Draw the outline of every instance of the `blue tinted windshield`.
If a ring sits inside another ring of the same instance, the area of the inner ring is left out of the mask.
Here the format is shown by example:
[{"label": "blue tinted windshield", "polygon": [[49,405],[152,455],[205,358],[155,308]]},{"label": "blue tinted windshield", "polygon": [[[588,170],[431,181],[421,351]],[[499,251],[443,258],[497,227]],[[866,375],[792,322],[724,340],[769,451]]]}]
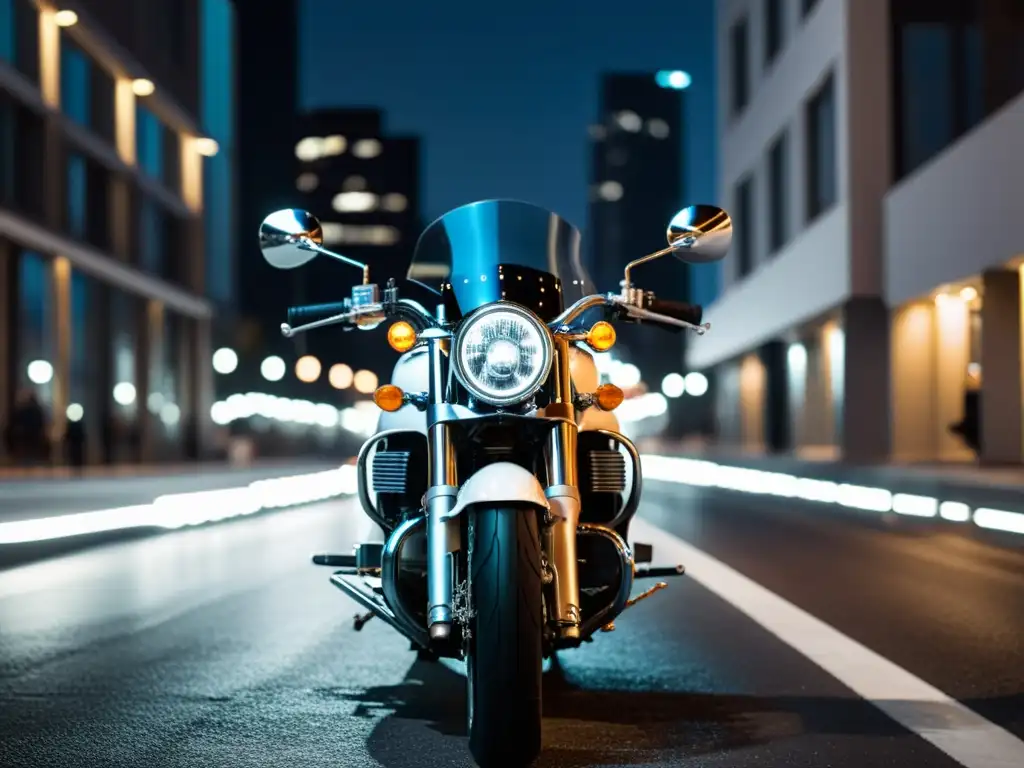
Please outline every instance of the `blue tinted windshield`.
[{"label": "blue tinted windshield", "polygon": [[562,308],[594,290],[581,263],[579,230],[560,216],[542,207],[514,200],[489,200],[472,203],[449,211],[424,230],[416,246],[407,277],[438,293],[453,295],[461,314],[467,314],[483,305],[504,299],[525,305],[542,316],[553,316]]}]

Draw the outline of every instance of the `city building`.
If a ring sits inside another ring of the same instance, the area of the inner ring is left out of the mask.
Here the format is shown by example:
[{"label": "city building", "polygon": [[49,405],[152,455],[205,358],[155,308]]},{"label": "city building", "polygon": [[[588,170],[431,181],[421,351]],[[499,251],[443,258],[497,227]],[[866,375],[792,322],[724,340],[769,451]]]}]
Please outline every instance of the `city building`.
[{"label": "city building", "polygon": [[805,452],[856,460],[954,460],[972,457],[976,431],[982,461],[1022,461],[1021,314],[1019,263],[1024,244],[1018,223],[1024,208],[1019,190],[1024,178],[1024,71],[1020,54],[1024,32],[1024,5],[1001,0],[725,0],[718,4],[720,124],[720,186],[736,225],[733,251],[726,264],[724,294],[706,311],[713,332],[691,343],[687,359],[692,367],[718,370],[717,409],[720,440],[747,448]]},{"label": "city building", "polygon": [[[598,291],[618,291],[625,265],[631,260],[666,247],[665,231],[673,215],[686,204],[684,162],[684,97],[691,78],[681,70],[654,73],[611,73],[601,78],[598,122],[591,127],[592,162],[589,219],[586,233],[588,269]],[[641,372],[648,388],[657,392],[666,376],[678,377],[683,363],[688,334],[671,335],[660,328],[620,326],[618,347]],[[687,300],[691,299],[691,267],[670,257],[637,267],[632,282],[664,299]],[[711,414],[691,399],[674,407],[673,426],[683,431],[701,430]]]},{"label": "city building", "polygon": [[[172,1],[82,0],[61,5],[27,0],[0,0],[0,424],[33,430],[23,395],[34,392],[48,419],[53,461],[64,461],[63,447],[83,447],[85,462],[138,462],[203,456],[212,440],[211,320],[218,309],[232,304],[233,115],[231,106],[232,6],[225,0]],[[0,451],[10,460],[9,442]]]},{"label": "city building", "polygon": [[[417,293],[418,287],[404,280],[414,245],[423,227],[420,212],[420,149],[419,138],[388,136],[379,109],[320,109],[299,117],[294,142],[293,204],[314,213],[323,223],[324,246],[370,266],[371,280],[383,286],[393,276],[405,294],[429,302],[429,297]],[[322,361],[322,374],[317,383],[326,398],[329,393],[328,375],[332,364],[345,364],[356,370],[367,369],[382,379],[389,376],[397,356],[387,344],[382,332],[372,336],[327,331],[295,339],[296,354],[310,353]],[[330,259],[319,259],[294,272],[291,297],[294,304],[340,301],[361,278],[359,270]]]},{"label": "city building", "polygon": [[265,265],[258,248],[258,231],[263,218],[273,211],[296,206],[294,155],[290,152],[295,140],[299,98],[299,29],[297,0],[284,0],[272,3],[237,3],[237,59],[236,82],[239,156],[248,160],[238,165],[239,188],[236,245],[240,320],[234,338],[219,340],[238,355],[237,369],[218,377],[218,396],[259,389],[265,382],[259,371],[263,359],[269,354],[282,355],[290,352],[293,345],[282,338],[278,330],[287,306],[292,303],[294,275],[286,275]]}]

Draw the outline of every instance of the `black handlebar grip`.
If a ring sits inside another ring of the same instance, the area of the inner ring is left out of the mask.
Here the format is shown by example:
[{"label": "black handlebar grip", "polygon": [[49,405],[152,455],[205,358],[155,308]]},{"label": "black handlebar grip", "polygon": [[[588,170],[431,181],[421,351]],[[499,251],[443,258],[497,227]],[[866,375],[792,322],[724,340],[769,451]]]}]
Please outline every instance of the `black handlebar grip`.
[{"label": "black handlebar grip", "polygon": [[349,309],[343,301],[331,303],[292,307],[287,310],[287,317],[289,325],[295,325],[324,319],[347,312]]},{"label": "black handlebar grip", "polygon": [[646,308],[650,311],[690,323],[694,325],[700,325],[703,314],[703,308],[699,305],[654,298],[649,301]]}]

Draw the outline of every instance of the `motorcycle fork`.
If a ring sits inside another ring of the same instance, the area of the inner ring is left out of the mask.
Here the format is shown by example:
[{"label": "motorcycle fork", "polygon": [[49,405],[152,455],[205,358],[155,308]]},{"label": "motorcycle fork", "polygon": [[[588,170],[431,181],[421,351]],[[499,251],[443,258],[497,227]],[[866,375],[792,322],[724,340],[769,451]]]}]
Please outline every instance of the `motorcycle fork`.
[{"label": "motorcycle fork", "polygon": [[580,608],[577,548],[577,528],[580,517],[580,498],[578,488],[577,443],[578,432],[573,401],[573,388],[569,366],[570,357],[568,340],[555,336],[555,362],[552,368],[552,400],[545,409],[545,417],[559,419],[550,433],[547,446],[547,486],[545,493],[550,505],[550,526],[544,538],[546,560],[549,566],[553,599],[549,617],[559,638],[563,640],[578,640],[580,636]]},{"label": "motorcycle fork", "polygon": [[427,582],[428,602],[427,621],[430,640],[436,642],[446,642],[451,635],[453,617],[454,567],[455,553],[459,548],[459,526],[449,518],[455,504],[458,491],[455,455],[448,424],[436,422],[439,406],[443,405],[446,381],[444,356],[442,352],[442,337],[428,338],[429,389],[428,420],[428,489],[425,495],[425,503],[427,538]]}]

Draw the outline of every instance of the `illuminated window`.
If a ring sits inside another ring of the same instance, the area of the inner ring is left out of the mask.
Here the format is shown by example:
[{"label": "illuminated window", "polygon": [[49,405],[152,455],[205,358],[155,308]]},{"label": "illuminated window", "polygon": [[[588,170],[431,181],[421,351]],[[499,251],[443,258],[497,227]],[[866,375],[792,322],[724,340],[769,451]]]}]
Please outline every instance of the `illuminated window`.
[{"label": "illuminated window", "polygon": [[316,160],[323,156],[323,139],[319,137],[305,137],[296,144],[294,152],[297,159],[307,162],[311,162]]},{"label": "illuminated window", "polygon": [[362,159],[368,159],[376,157],[381,154],[383,148],[381,142],[376,139],[363,139],[356,142],[353,147],[353,154]]},{"label": "illuminated window", "polygon": [[367,182],[365,178],[361,176],[351,176],[346,178],[342,185],[342,190],[346,192],[355,191],[364,191],[367,187]]},{"label": "illuminated window", "polygon": [[335,211],[342,212],[366,212],[374,210],[377,206],[378,202],[378,198],[375,194],[368,192],[354,192],[343,192],[335,195],[332,201],[332,206]]},{"label": "illuminated window", "polygon": [[347,150],[347,141],[345,137],[340,135],[332,135],[322,138],[321,151],[324,156],[334,156],[342,154]]},{"label": "illuminated window", "polygon": [[384,209],[390,212],[401,212],[407,209],[408,201],[404,195],[397,193],[392,193],[384,196],[382,201],[382,205]]},{"label": "illuminated window", "polygon": [[628,132],[635,133],[640,131],[642,127],[642,120],[639,115],[632,111],[627,110],[618,113],[615,118],[620,128]]},{"label": "illuminated window", "polygon": [[612,202],[616,201],[622,198],[624,191],[622,185],[616,181],[604,181],[599,188],[599,196],[604,200]]},{"label": "illuminated window", "polygon": [[670,134],[670,128],[668,123],[664,120],[657,118],[655,118],[648,121],[647,128],[648,132],[653,138],[660,139],[666,139]]},{"label": "illuminated window", "polygon": [[310,192],[316,189],[319,184],[318,176],[314,173],[305,172],[299,175],[296,181],[296,186],[299,191],[306,192]]}]

